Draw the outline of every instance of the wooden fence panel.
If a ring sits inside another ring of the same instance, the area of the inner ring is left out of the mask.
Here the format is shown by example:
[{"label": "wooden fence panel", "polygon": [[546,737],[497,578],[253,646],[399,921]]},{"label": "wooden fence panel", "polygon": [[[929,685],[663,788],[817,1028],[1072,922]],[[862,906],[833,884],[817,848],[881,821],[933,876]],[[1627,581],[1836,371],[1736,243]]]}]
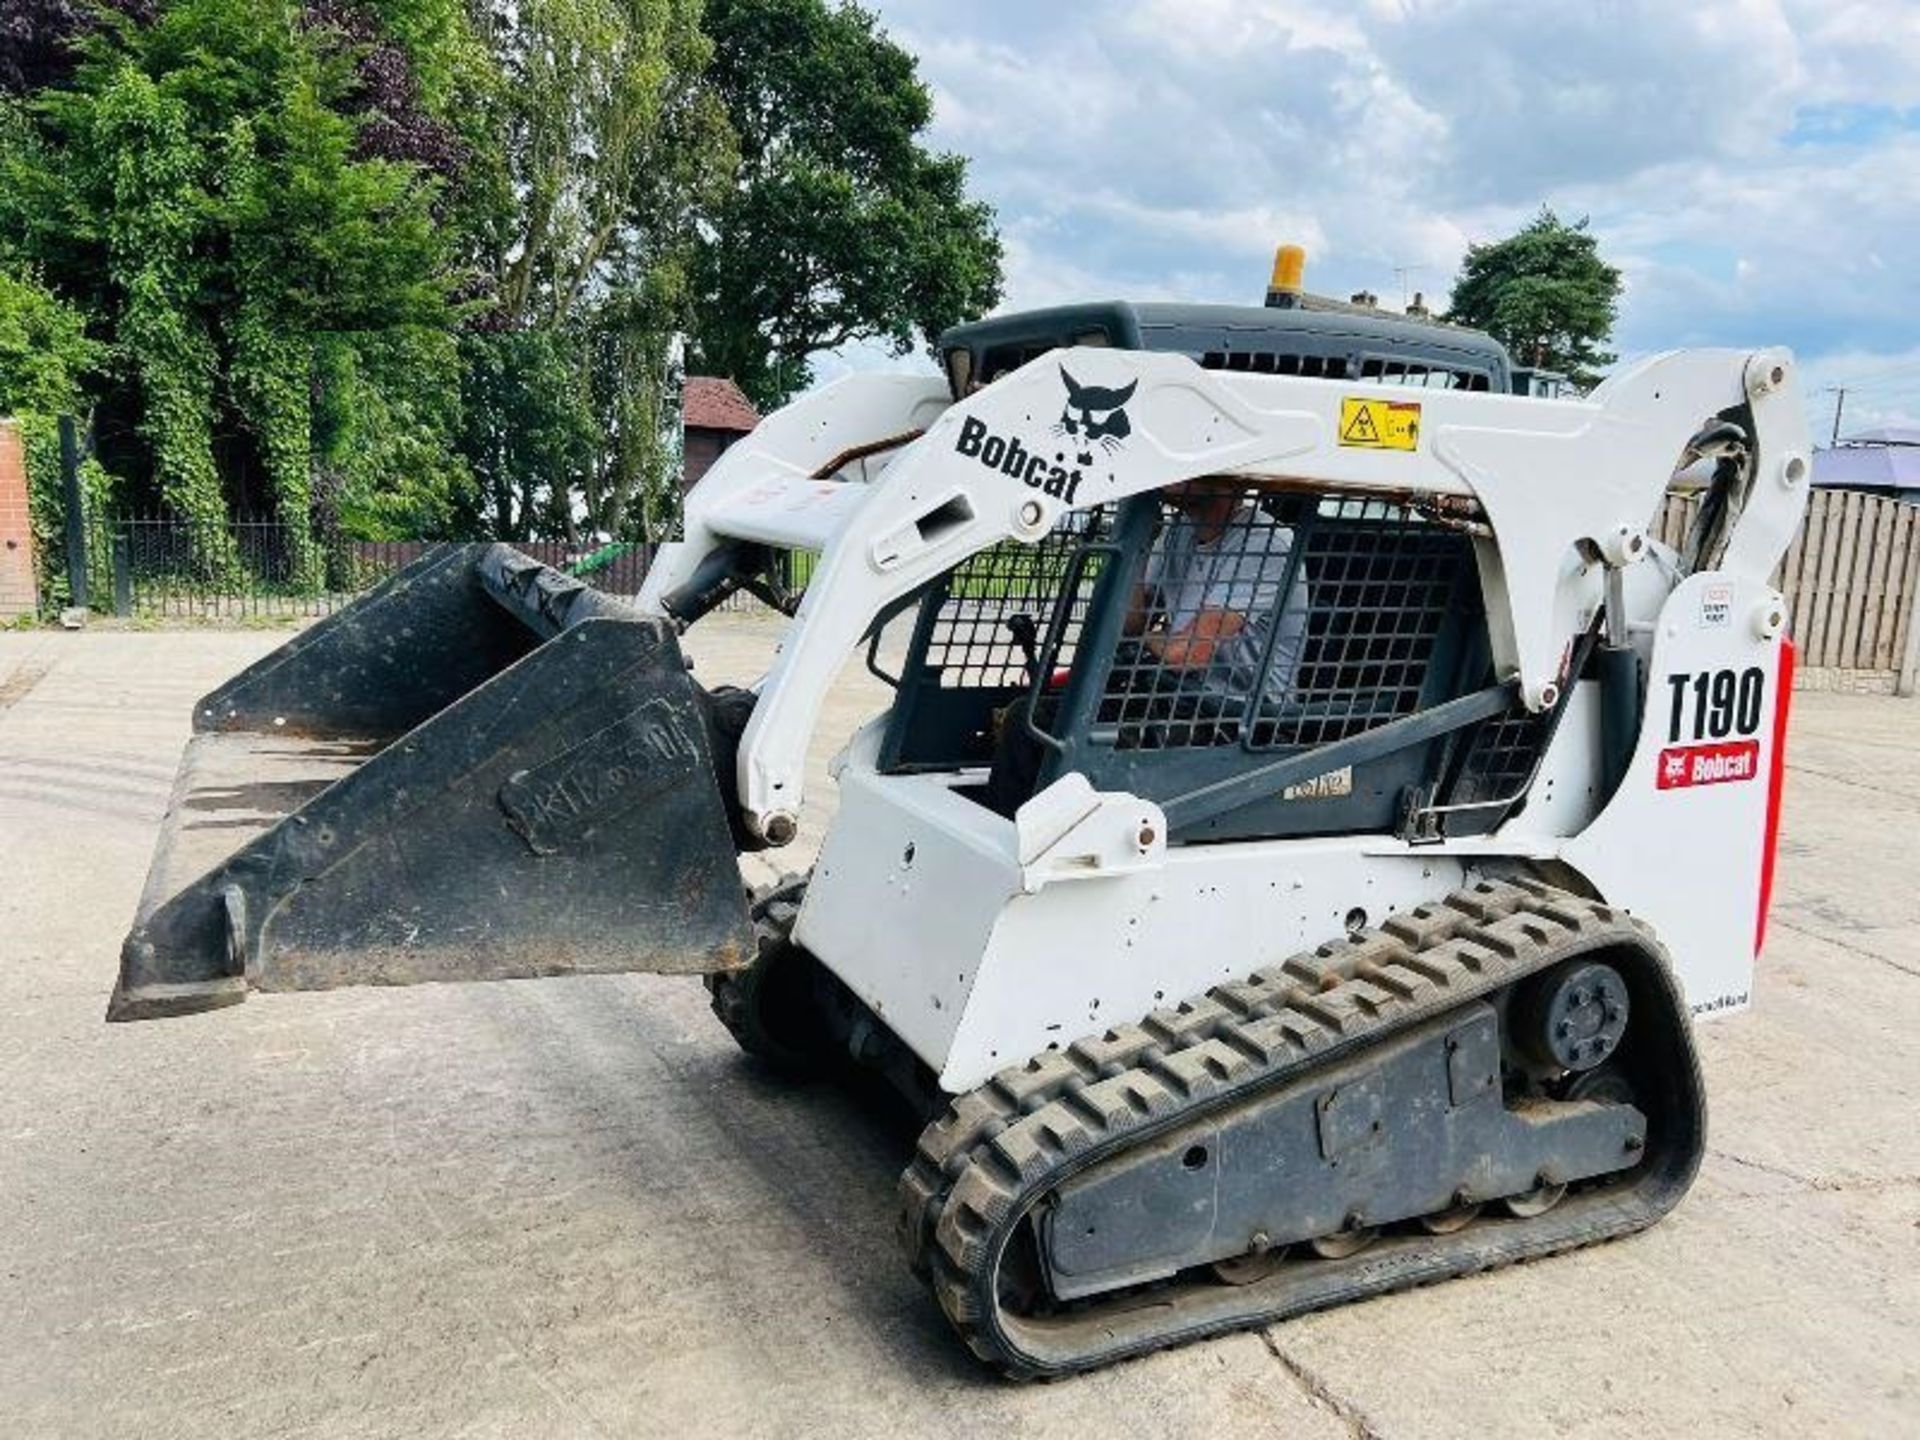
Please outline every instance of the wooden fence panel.
[{"label": "wooden fence panel", "polygon": [[1920,540],[1916,525],[1916,516],[1920,516],[1920,507],[1901,505],[1891,508],[1891,536],[1878,605],[1879,614],[1875,645],[1872,654],[1872,667],[1877,670],[1891,670],[1899,666],[1902,656],[1903,618],[1914,609],[1911,593],[1903,594],[1907,586],[1912,557]]},{"label": "wooden fence panel", "polygon": [[1850,492],[1831,492],[1824,498],[1825,524],[1820,547],[1813,599],[1812,620],[1807,637],[1807,652],[1811,665],[1817,669],[1837,665],[1837,646],[1829,645],[1829,622],[1833,614],[1833,601],[1841,576],[1841,552],[1850,533]]},{"label": "wooden fence panel", "polygon": [[[1893,678],[1915,649],[1916,606],[1920,604],[1920,506],[1862,492],[1818,490],[1811,495],[1807,512],[1772,579],[1787,599],[1790,632],[1799,646],[1802,670],[1858,671]],[[1676,548],[1684,544],[1699,502],[1694,495],[1669,495],[1650,529],[1655,538]]]},{"label": "wooden fence panel", "polygon": [[[1790,632],[1804,648],[1812,628],[1819,562],[1825,535],[1827,508],[1823,500],[1820,504],[1810,504],[1802,525],[1804,544],[1799,571],[1792,579],[1793,610],[1790,620]],[[1814,663],[1809,652],[1808,665]]]},{"label": "wooden fence panel", "polygon": [[1866,586],[1871,565],[1872,537],[1878,519],[1876,509],[1865,503],[1870,497],[1857,494],[1849,508],[1854,517],[1849,549],[1842,555],[1839,573],[1842,581],[1835,605],[1834,639],[1838,656],[1850,658],[1858,655],[1860,626],[1865,606]]},{"label": "wooden fence panel", "polygon": [[1698,504],[1689,497],[1673,496],[1662,508],[1659,520],[1655,527],[1655,539],[1677,550],[1683,548]]},{"label": "wooden fence panel", "polygon": [[1909,537],[1902,593],[1896,607],[1897,631],[1894,648],[1898,670],[1898,694],[1912,694],[1920,681],[1920,555],[1920,513],[1915,513],[1915,507],[1906,505]]},{"label": "wooden fence panel", "polygon": [[1881,606],[1891,565],[1892,532],[1897,506],[1874,506],[1873,511],[1872,542],[1869,560],[1863,571],[1863,587],[1859,629],[1852,653],[1870,661],[1876,654],[1881,616]]}]

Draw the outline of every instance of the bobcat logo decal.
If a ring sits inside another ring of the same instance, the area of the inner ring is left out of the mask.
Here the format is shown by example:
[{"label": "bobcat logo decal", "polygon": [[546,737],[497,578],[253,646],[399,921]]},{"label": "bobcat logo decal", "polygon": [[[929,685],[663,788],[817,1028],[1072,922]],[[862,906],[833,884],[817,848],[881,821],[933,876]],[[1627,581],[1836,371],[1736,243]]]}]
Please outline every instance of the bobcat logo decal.
[{"label": "bobcat logo decal", "polygon": [[1092,447],[1096,442],[1110,452],[1116,451],[1131,434],[1131,424],[1124,408],[1137,390],[1137,379],[1118,389],[1079,384],[1062,366],[1060,373],[1067,392],[1066,402],[1052,433],[1072,437],[1081,447],[1076,459],[1083,465],[1093,463]]},{"label": "bobcat logo decal", "polygon": [[[1033,441],[994,432],[979,415],[965,415],[954,440],[955,452],[1073,507],[1088,467],[1093,464],[1095,445],[1116,452],[1133,431],[1125,407],[1137,392],[1137,378],[1120,388],[1081,385],[1062,366],[1060,372],[1067,394],[1059,419],[1049,429],[1062,442],[1049,459]],[[1067,449],[1075,451],[1070,463]]]}]

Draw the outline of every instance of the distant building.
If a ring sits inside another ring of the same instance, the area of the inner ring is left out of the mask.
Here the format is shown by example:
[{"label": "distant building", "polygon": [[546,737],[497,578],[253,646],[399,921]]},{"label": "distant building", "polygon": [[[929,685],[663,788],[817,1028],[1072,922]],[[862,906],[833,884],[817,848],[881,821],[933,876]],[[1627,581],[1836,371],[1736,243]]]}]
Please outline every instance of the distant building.
[{"label": "distant building", "polygon": [[732,444],[756,427],[761,417],[753,405],[731,380],[719,377],[689,376],[684,379],[682,405],[684,433],[682,490],[691,488]]},{"label": "distant building", "polygon": [[1578,398],[1578,393],[1565,373],[1537,367],[1515,365],[1510,372],[1514,394],[1541,398]]},{"label": "distant building", "polygon": [[1912,503],[1920,503],[1920,426],[1890,426],[1860,432],[1832,447],[1815,450],[1813,478],[1815,486],[1886,495]]}]

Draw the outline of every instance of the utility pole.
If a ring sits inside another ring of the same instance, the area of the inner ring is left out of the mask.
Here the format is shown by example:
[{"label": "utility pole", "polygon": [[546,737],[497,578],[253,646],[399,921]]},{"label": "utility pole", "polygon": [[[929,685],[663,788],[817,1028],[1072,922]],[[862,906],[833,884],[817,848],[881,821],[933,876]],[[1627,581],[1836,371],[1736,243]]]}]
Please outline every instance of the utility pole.
[{"label": "utility pole", "polygon": [[1845,397],[1847,392],[1846,387],[1829,387],[1836,396],[1830,444],[1837,446],[1839,438],[1841,420]]}]

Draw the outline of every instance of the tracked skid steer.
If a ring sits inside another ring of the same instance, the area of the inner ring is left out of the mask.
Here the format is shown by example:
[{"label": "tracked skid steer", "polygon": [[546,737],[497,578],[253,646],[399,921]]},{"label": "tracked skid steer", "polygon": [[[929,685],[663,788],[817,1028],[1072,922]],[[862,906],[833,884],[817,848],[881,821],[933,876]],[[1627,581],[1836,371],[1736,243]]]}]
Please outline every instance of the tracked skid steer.
[{"label": "tracked skid steer", "polygon": [[[1792,655],[1772,574],[1806,506],[1810,453],[1793,358],[1779,350],[1671,352],[1623,368],[1584,399],[1525,395],[1501,348],[1478,333],[1318,301],[1279,281],[1266,307],[1095,304],[1000,317],[943,336],[944,376],[856,375],[801,398],[737,443],[687,497],[684,539],[663,549],[635,601],[602,596],[499,545],[441,548],[205,698],[109,1011],[117,1021],[187,1014],[277,990],[620,971],[703,974],[719,1018],[759,1062],[799,1078],[866,1067],[887,1077],[925,1119],[898,1196],[902,1248],[971,1349],[1007,1374],[1039,1377],[1634,1232],[1680,1201],[1705,1149],[1705,1100],[1691,1019],[1746,1007],[1770,890]],[[737,857],[796,841],[807,747],[835,677],[860,649],[893,695],[836,759],[837,806],[818,854],[748,897]],[[686,667],[680,636],[742,589],[791,613],[768,673],[751,690],[707,690]],[[1681,544],[1657,539],[1654,518],[1679,493],[1693,516]],[[781,585],[786,551],[818,555],[802,595]]]}]

